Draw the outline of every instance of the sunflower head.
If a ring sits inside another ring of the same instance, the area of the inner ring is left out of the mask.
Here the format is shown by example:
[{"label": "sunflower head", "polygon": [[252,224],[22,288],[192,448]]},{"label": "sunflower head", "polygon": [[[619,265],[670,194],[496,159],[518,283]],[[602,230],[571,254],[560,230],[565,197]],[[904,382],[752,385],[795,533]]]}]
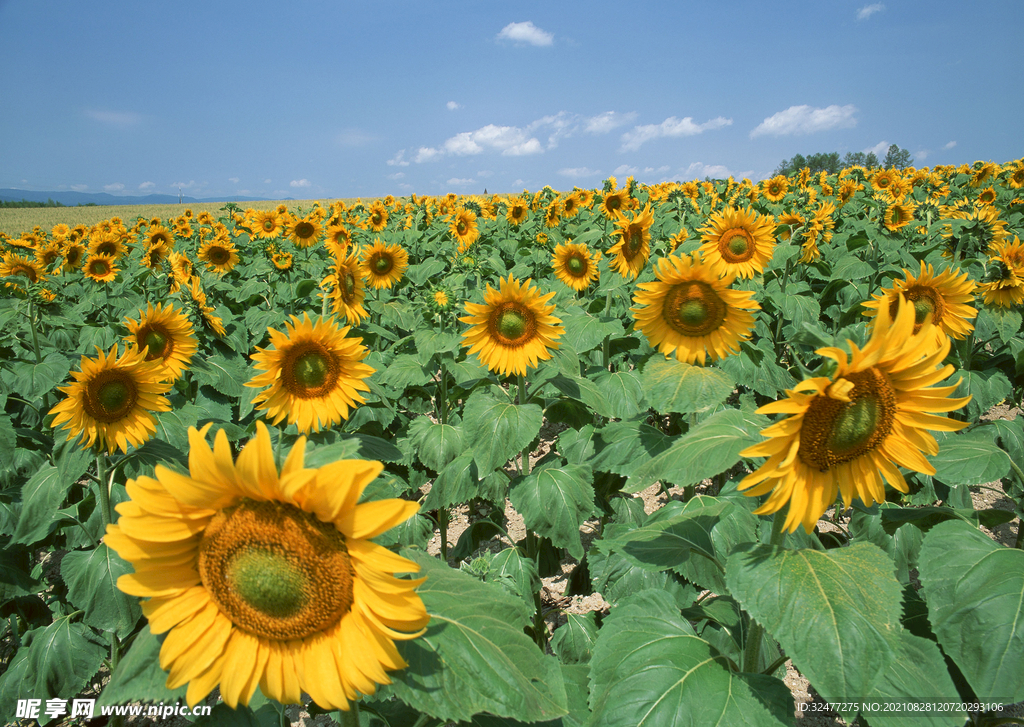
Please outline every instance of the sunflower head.
[{"label": "sunflower head", "polygon": [[584,243],[575,243],[567,242],[556,246],[552,259],[552,264],[556,277],[565,284],[576,291],[584,290],[592,282],[597,279],[599,274],[597,262]]},{"label": "sunflower head", "polygon": [[640,212],[630,216],[621,213],[616,219],[616,229],[613,234],[618,237],[618,242],[608,250],[608,255],[613,256],[611,264],[621,276],[635,279],[643,268],[650,255],[650,230],[654,220],[653,213],[648,203]]},{"label": "sunflower head", "polygon": [[166,378],[172,382],[181,377],[198,348],[198,344],[193,332],[193,328],[187,317],[170,305],[159,304],[155,307],[148,303],[146,311],[139,310],[139,320],[129,319],[124,322],[129,332],[125,339],[127,343],[145,351],[145,361],[158,361],[164,366]]},{"label": "sunflower head", "polygon": [[385,245],[380,239],[375,239],[374,244],[362,253],[362,270],[364,278],[369,285],[375,289],[390,288],[400,281],[408,267],[408,252],[397,244]]},{"label": "sunflower head", "polygon": [[769,215],[762,215],[750,209],[727,208],[714,213],[701,230],[703,243],[700,251],[711,266],[720,274],[730,274],[745,278],[752,278],[755,274],[763,272],[764,268],[771,259],[774,251],[775,219]]}]

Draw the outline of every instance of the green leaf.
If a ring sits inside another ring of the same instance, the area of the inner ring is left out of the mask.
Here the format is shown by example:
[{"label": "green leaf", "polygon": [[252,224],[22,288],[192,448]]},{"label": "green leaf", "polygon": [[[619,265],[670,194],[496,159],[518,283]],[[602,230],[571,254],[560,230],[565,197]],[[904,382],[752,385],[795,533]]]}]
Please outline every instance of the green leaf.
[{"label": "green leaf", "polygon": [[24,694],[39,698],[53,697],[70,698],[77,694],[97,672],[107,652],[107,648],[88,627],[80,623],[72,623],[69,617],[62,617],[45,627],[31,632],[31,642],[28,648],[28,675],[22,685]]},{"label": "green leaf", "polygon": [[1022,315],[1015,310],[1007,308],[991,308],[986,306],[981,309],[978,317],[977,326],[980,331],[990,328],[998,334],[1002,342],[1006,343],[1012,339],[1021,328],[1022,320]]},{"label": "green leaf", "polygon": [[[599,633],[591,665],[591,704],[593,723],[608,727],[674,727],[678,725],[723,725],[776,726],[790,723],[793,707],[790,697],[787,717],[773,715],[740,676],[729,671],[707,642],[697,636],[667,594],[648,589],[613,609]],[[781,681],[769,677],[772,692],[789,691]]]},{"label": "green leaf", "polygon": [[640,378],[646,398],[652,407],[661,413],[677,412],[684,413],[705,411],[723,402],[734,391],[735,383],[722,369],[686,364],[672,358],[655,357],[647,363],[641,373]]},{"label": "green leaf", "polygon": [[563,325],[565,329],[565,340],[574,350],[580,354],[586,353],[602,343],[606,337],[623,335],[623,325],[618,319],[610,318],[597,318],[581,311],[577,308],[571,308],[563,311]]},{"label": "green leaf", "polygon": [[442,720],[455,721],[468,720],[478,713],[487,712],[498,717],[511,717],[528,722],[553,719],[567,714],[567,700],[558,660],[543,654],[522,630],[532,618],[531,609],[496,585],[481,582],[422,553],[406,550],[403,554],[419,563],[428,580],[417,589],[431,618],[425,634],[417,639],[395,644],[409,667],[391,674],[394,682],[391,688],[400,699],[421,712]]},{"label": "green leaf", "polygon": [[77,608],[84,610],[88,624],[102,630],[115,632],[119,638],[124,638],[130,634],[142,614],[138,598],[129,596],[118,589],[116,582],[120,576],[133,572],[132,567],[103,543],[91,551],[75,551],[66,554],[61,562],[61,575],[68,587],[68,600]]},{"label": "green leaf", "polygon": [[461,337],[456,333],[451,333],[429,329],[419,329],[414,332],[414,337],[417,353],[417,360],[425,366],[429,366],[430,360],[436,353],[457,352],[461,343]]},{"label": "green leaf", "polygon": [[236,354],[229,356],[219,352],[215,352],[209,356],[192,358],[191,371],[195,379],[201,384],[210,385],[217,391],[229,397],[236,398],[241,396],[245,388],[243,384],[247,379],[248,371],[247,366],[243,358]]},{"label": "green leaf", "polygon": [[[732,595],[748,613],[770,632],[810,682],[828,702],[860,702],[896,658],[899,642],[902,589],[893,574],[893,561],[881,550],[872,544],[858,543],[845,548],[825,551],[791,550],[766,545],[742,546],[726,560],[726,582]],[[844,716],[850,721],[855,713],[845,711]]]},{"label": "green leaf", "polygon": [[595,471],[606,471],[629,477],[646,462],[669,448],[674,440],[651,425],[635,422],[611,422],[594,434],[594,442],[598,450],[590,461],[591,465]]},{"label": "green leaf", "polygon": [[165,686],[169,674],[161,668],[158,661],[162,641],[151,633],[148,623],[143,627],[122,659],[101,694],[97,704],[104,706],[143,701],[172,703],[185,701],[186,685],[172,691]]},{"label": "green leaf", "polygon": [[567,622],[556,629],[551,640],[551,647],[554,652],[564,664],[585,664],[590,662],[598,635],[598,630],[596,622],[596,612],[591,611],[583,615],[567,614]]},{"label": "green leaf", "polygon": [[[869,704],[905,704],[913,706],[922,702],[956,704],[962,701],[952,680],[941,652],[933,641],[916,636],[906,631],[900,631],[897,655],[872,691],[868,693],[862,701]],[[911,712],[914,727],[961,727],[968,719],[967,712],[950,710],[937,712]],[[862,712],[863,718],[869,719],[871,727],[906,727],[909,713],[889,708]]]},{"label": "green leaf", "polygon": [[768,419],[764,416],[729,408],[713,415],[678,439],[665,451],[655,456],[637,468],[631,475],[623,491],[633,493],[640,491],[660,480],[670,482],[684,486],[698,483],[733,467],[740,459],[740,451],[761,441],[760,430],[768,425]]},{"label": "green leaf", "polygon": [[431,372],[421,364],[417,357],[409,354],[400,354],[391,361],[377,379],[380,383],[401,391],[411,386],[424,386],[431,378]]},{"label": "green leaf", "polygon": [[586,555],[593,590],[601,594],[608,603],[614,605],[632,596],[639,591],[650,589],[662,591],[670,595],[680,609],[688,605],[698,596],[696,589],[690,584],[682,584],[678,578],[669,571],[656,572],[639,567],[625,558],[621,552],[605,553],[602,549],[602,541],[596,541]]},{"label": "green leaf", "polygon": [[513,507],[523,515],[526,527],[551,540],[556,547],[565,547],[574,558],[581,560],[584,554],[579,527],[596,512],[592,482],[592,470],[588,465],[550,466],[531,474],[512,486],[509,495]]},{"label": "green leaf", "polygon": [[534,404],[515,405],[506,401],[500,401],[487,391],[480,390],[471,395],[465,406],[463,421],[463,430],[468,445],[472,450],[478,464],[480,474],[485,475],[509,461],[514,455],[520,452],[539,434],[543,419],[541,408]]},{"label": "green leaf", "polygon": [[610,407],[604,395],[598,385],[588,379],[577,376],[567,376],[563,374],[559,374],[550,379],[549,383],[556,388],[563,394],[586,405],[602,416],[612,416]]},{"label": "green leaf", "polygon": [[1006,400],[1013,392],[1012,384],[1003,373],[997,370],[978,371],[970,370],[958,370],[954,376],[954,382],[961,377],[963,380],[954,392],[954,397],[963,397],[970,396],[971,400],[965,407],[966,416],[970,419],[975,420],[990,409]]},{"label": "green leaf", "polygon": [[57,467],[47,465],[42,468],[22,487],[22,507],[17,527],[13,536],[12,542],[30,545],[46,537],[53,523],[59,519],[55,512],[62,507],[69,490],[74,482],[69,478],[62,478]]},{"label": "green leaf", "polygon": [[936,471],[932,477],[948,485],[973,485],[989,483],[1004,477],[1009,473],[1010,467],[1007,454],[996,445],[993,440],[994,431],[986,427],[980,427],[963,434],[935,435],[940,447],[939,453],[930,460]]},{"label": "green leaf", "polygon": [[350,459],[357,459],[374,460],[386,462],[398,462],[402,460],[403,455],[397,447],[389,442],[380,438],[362,434],[352,434],[346,436],[334,443],[317,447],[306,454],[304,465],[308,468],[318,468],[339,460]]},{"label": "green leaf", "polygon": [[20,361],[11,364],[0,371],[0,377],[9,389],[28,401],[34,402],[62,382],[71,370],[71,361],[60,353],[51,350],[39,364]]},{"label": "green leaf", "polygon": [[1024,463],[1024,417],[1019,416],[1012,420],[992,420],[989,425],[995,429],[996,436],[1001,447],[1006,451],[1013,462]]},{"label": "green leaf", "polygon": [[425,465],[435,471],[440,472],[458,455],[464,450],[464,445],[462,431],[460,427],[448,424],[435,423],[425,416],[421,416],[414,420],[409,427],[408,432],[419,460]]},{"label": "green leaf", "polygon": [[817,301],[808,295],[783,295],[773,299],[785,317],[789,321],[799,330],[804,323],[813,324],[819,320],[820,314],[820,307]]},{"label": "green leaf", "polygon": [[888,507],[880,510],[880,525],[888,535],[894,534],[903,524],[910,523],[925,531],[943,521],[968,519],[991,528],[1011,521],[1017,516],[1011,510],[989,509],[980,511],[942,506],[927,506],[925,507],[906,508]]},{"label": "green leaf", "polygon": [[625,419],[638,414],[641,410],[641,403],[644,399],[643,387],[637,374],[632,371],[616,371],[610,372],[602,370],[594,376],[593,381],[603,395],[607,408],[608,416],[612,418]]},{"label": "green leaf", "polygon": [[847,255],[840,259],[833,268],[831,278],[834,280],[855,280],[867,278],[874,273],[874,267],[853,255]]},{"label": "green leaf", "polygon": [[981,702],[1015,703],[1024,700],[1024,596],[1024,551],[999,545],[977,529],[963,522],[947,522],[934,526],[925,537],[919,560],[920,577],[933,631],[946,654],[957,664]]},{"label": "green leaf", "polygon": [[533,560],[523,557],[515,547],[508,547],[495,554],[490,558],[489,569],[487,580],[501,579],[506,587],[525,601],[529,608],[533,608],[535,595],[541,591],[542,583],[536,564]]},{"label": "green leaf", "polygon": [[793,388],[797,383],[787,370],[777,365],[774,352],[761,348],[756,348],[747,343],[742,343],[740,354],[729,356],[719,362],[720,367],[736,381],[764,396],[776,398],[781,390]]},{"label": "green leaf", "polygon": [[423,504],[423,510],[428,511],[469,502],[473,497],[477,496],[479,488],[478,470],[472,453],[466,453],[457,457],[444,467],[435,479]]}]

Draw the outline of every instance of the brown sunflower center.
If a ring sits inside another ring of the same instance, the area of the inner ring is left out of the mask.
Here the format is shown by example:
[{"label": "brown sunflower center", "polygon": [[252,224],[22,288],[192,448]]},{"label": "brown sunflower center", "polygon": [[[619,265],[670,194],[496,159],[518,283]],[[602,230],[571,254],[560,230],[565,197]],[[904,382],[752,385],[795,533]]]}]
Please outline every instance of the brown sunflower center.
[{"label": "brown sunflower center", "polygon": [[643,229],[640,225],[634,224],[630,224],[625,233],[626,243],[624,247],[628,250],[627,257],[631,259],[641,252],[643,244]]},{"label": "brown sunflower center", "polygon": [[37,282],[37,273],[35,269],[28,265],[16,265],[12,267],[10,275],[15,276],[21,276],[30,280],[30,282]]},{"label": "brown sunflower center", "polygon": [[375,257],[373,264],[374,271],[379,275],[383,276],[390,272],[394,265],[393,261],[389,255],[380,255]]},{"label": "brown sunflower center", "polygon": [[111,240],[106,240],[97,245],[96,250],[96,254],[107,255],[115,255],[118,250],[117,244]]},{"label": "brown sunflower center", "polygon": [[282,366],[282,381],[288,392],[294,396],[305,399],[321,397],[334,390],[339,376],[339,363],[335,354],[318,341],[306,341],[293,346],[286,352]]},{"label": "brown sunflower center", "polygon": [[581,277],[587,272],[587,264],[580,255],[572,255],[566,262],[566,267],[569,273],[575,277]]},{"label": "brown sunflower center", "polygon": [[111,369],[100,372],[88,383],[83,401],[83,409],[95,420],[105,423],[111,423],[122,419],[132,411],[138,398],[138,391],[136,383],[130,375],[118,369]]},{"label": "brown sunflower center", "polygon": [[245,500],[214,515],[199,544],[199,570],[201,581],[220,610],[238,627],[256,636],[276,640],[299,639],[331,627],[352,608],[354,571],[342,534],[331,524],[321,522],[311,514],[285,503]]},{"label": "brown sunflower center", "polygon": [[356,280],[354,274],[350,272],[346,272],[343,277],[343,291],[346,302],[348,302],[354,299],[356,291]]},{"label": "brown sunflower center", "polygon": [[507,346],[517,346],[532,339],[535,329],[535,324],[532,313],[528,310],[514,303],[505,303],[495,310],[491,317],[492,331],[499,344]]},{"label": "brown sunflower center", "polygon": [[726,231],[721,235],[718,245],[719,252],[727,263],[738,263],[745,262],[752,258],[756,250],[753,238],[748,230],[741,228],[734,228]]},{"label": "brown sunflower center", "polygon": [[850,402],[845,402],[823,395],[814,398],[806,411],[801,429],[798,454],[804,463],[822,472],[855,459],[877,448],[891,432],[896,410],[896,393],[884,372],[873,367],[862,371],[848,374],[845,378],[855,384],[849,393]]},{"label": "brown sunflower center", "polygon": [[671,328],[682,335],[696,337],[708,335],[716,330],[724,323],[727,309],[726,304],[708,283],[701,281],[689,281],[672,286],[666,295],[663,303],[662,318]]},{"label": "brown sunflower center", "polygon": [[95,259],[89,263],[89,272],[95,276],[105,276],[111,271],[111,267],[107,261],[102,259]]},{"label": "brown sunflower center", "polygon": [[[914,285],[902,291],[903,297],[913,304],[915,312],[915,324],[914,333],[918,332],[923,324],[930,319],[933,324],[938,325],[942,320],[944,312],[944,305],[942,297],[935,289],[929,286]],[[898,309],[898,298],[894,298],[890,303],[890,315],[894,318]]]},{"label": "brown sunflower center", "polygon": [[301,221],[295,225],[294,232],[295,236],[301,239],[308,239],[313,237],[315,233],[315,229],[313,224],[307,221]]},{"label": "brown sunflower center", "polygon": [[456,231],[457,235],[461,236],[465,235],[468,229],[468,225],[465,221],[460,219],[456,224]]},{"label": "brown sunflower center", "polygon": [[147,361],[158,359],[165,359],[170,356],[173,350],[173,339],[169,336],[167,331],[158,329],[152,326],[144,326],[137,334],[137,340],[140,347],[148,347],[148,352],[146,356]]},{"label": "brown sunflower center", "polygon": [[229,262],[230,258],[230,251],[226,248],[219,246],[210,247],[208,254],[211,262],[216,265],[223,265]]},{"label": "brown sunflower center", "polygon": [[262,222],[262,228],[268,232],[272,231],[277,227],[274,221],[270,219],[267,219]]}]

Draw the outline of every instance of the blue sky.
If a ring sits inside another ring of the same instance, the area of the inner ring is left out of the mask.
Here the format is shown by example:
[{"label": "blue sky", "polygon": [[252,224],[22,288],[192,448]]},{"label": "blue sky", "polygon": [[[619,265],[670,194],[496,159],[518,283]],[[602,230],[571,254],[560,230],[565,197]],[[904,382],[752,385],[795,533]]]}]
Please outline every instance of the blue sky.
[{"label": "blue sky", "polygon": [[496,3],[479,0],[272,3],[229,0],[146,2],[0,0],[0,187],[137,194],[182,192],[195,197],[321,198],[417,194],[503,192],[597,186],[611,174],[647,182],[726,176],[764,178],[784,159],[798,153],[882,150],[893,142],[910,151],[919,166],[1024,157],[1024,98],[1019,53],[1024,4],[1017,0],[877,2],[673,2]]}]

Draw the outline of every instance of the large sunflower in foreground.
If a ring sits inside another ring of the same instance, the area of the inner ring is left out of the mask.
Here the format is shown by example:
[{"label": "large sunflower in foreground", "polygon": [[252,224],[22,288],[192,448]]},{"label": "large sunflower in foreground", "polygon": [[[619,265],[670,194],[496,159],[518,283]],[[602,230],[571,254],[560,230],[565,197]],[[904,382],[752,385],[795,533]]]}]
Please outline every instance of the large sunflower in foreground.
[{"label": "large sunflower in foreground", "polygon": [[50,426],[70,430],[71,435],[81,435],[84,447],[106,448],[110,454],[117,448],[126,453],[129,444],[139,447],[155,434],[155,420],[151,412],[170,411],[170,403],[163,395],[170,387],[163,364],[157,361],[147,361],[141,350],[131,347],[118,357],[116,343],[107,354],[97,348],[97,358],[82,357],[79,372],[72,372],[75,382],[60,389],[67,397],[48,412],[57,415]]},{"label": "large sunflower in foreground", "polygon": [[362,255],[362,269],[364,278],[373,289],[390,288],[401,280],[408,267],[408,252],[398,244],[386,245],[380,240],[376,239],[373,245],[365,250]]},{"label": "large sunflower in foreground", "polygon": [[340,328],[332,318],[318,319],[314,324],[305,312],[302,318],[293,315],[284,332],[268,329],[272,349],[261,349],[252,356],[256,369],[262,372],[244,385],[254,388],[270,387],[256,395],[253,402],[257,410],[265,410],[274,425],[287,417],[287,424],[296,424],[301,433],[318,432],[348,418],[350,409],[354,409],[365,400],[359,392],[370,390],[365,381],[375,370],[361,361],[369,353],[361,338],[347,338],[349,327]]},{"label": "large sunflower in foreground", "polygon": [[597,279],[599,274],[596,257],[592,255],[585,243],[575,243],[567,242],[556,246],[552,259],[553,270],[557,279],[576,291],[584,290],[589,284]]},{"label": "large sunflower in foreground", "polygon": [[136,570],[117,579],[120,590],[143,599],[142,608],[153,634],[166,634],[160,650],[160,666],[168,672],[167,688],[175,689],[187,684],[186,700],[192,707],[218,686],[225,702],[232,708],[248,704],[256,689],[282,703],[300,703],[305,691],[321,708],[349,710],[351,701],[375,692],[377,684],[391,683],[386,671],[406,667],[393,642],[418,637],[430,618],[414,589],[424,580],[398,579],[393,573],[419,571],[418,565],[370,541],[409,518],[419,506],[399,498],[358,503],[365,488],[383,469],[379,462],[343,459],[313,470],[304,467],[305,438],[299,438],[278,472],[271,438],[263,422],[257,422],[256,435],[232,462],[231,446],[222,429],[210,448],[204,430],[189,429],[189,474],[181,474],[157,464],[154,476],[128,480],[129,501],[117,505],[118,523],[108,526],[104,541]]},{"label": "large sunflower in foreground", "polygon": [[613,234],[619,236],[619,241],[610,248],[607,253],[611,257],[610,264],[622,277],[637,278],[650,255],[650,230],[654,220],[653,213],[648,204],[631,218],[620,214],[616,219],[616,229]]},{"label": "large sunflower in foreground", "polygon": [[639,284],[631,311],[635,320],[635,328],[646,336],[650,344],[668,357],[674,352],[679,362],[704,364],[707,358],[715,361],[739,351],[740,342],[749,338],[756,321],[751,311],[760,309],[751,292],[732,290],[728,287],[736,277],[732,275],[721,278],[695,253],[687,256],[674,256],[659,259],[655,266],[656,281]]},{"label": "large sunflower in foreground", "polygon": [[975,327],[970,321],[979,312],[972,305],[976,285],[965,272],[961,274],[959,268],[952,270],[946,269],[936,275],[933,266],[921,260],[919,273],[915,276],[910,270],[904,269],[905,280],[895,280],[892,289],[883,288],[882,294],[873,295],[873,300],[863,303],[865,315],[876,316],[879,308],[888,305],[891,316],[895,316],[900,296],[912,303],[915,313],[914,334],[918,333],[927,322],[934,324],[932,331],[937,346],[946,335],[959,340],[965,338]]},{"label": "large sunflower in foreground", "polygon": [[180,378],[198,349],[198,344],[193,332],[193,327],[187,318],[172,305],[157,304],[156,308],[148,302],[146,311],[139,310],[140,317],[138,321],[131,319],[125,320],[129,333],[125,340],[139,349],[147,349],[145,361],[157,361],[164,366],[166,377],[172,382]]},{"label": "large sunflower in foreground", "polygon": [[923,454],[936,455],[940,448],[928,431],[958,431],[968,424],[932,414],[960,409],[970,398],[950,398],[959,384],[943,387],[932,386],[950,377],[955,367],[941,364],[951,347],[948,336],[939,347],[928,325],[916,336],[914,307],[901,298],[894,318],[886,305],[879,308],[870,340],[862,350],[850,341],[852,355],[833,347],[818,349],[817,354],[833,359],[838,364],[833,376],[809,378],[787,392],[787,398],[758,408],[758,413],[790,415],[760,432],[770,439],[741,451],[742,456],[769,458],[738,485],[752,497],[772,493],[755,513],[770,515],[790,503],[784,527],[792,533],[801,523],[808,533],[841,492],[846,507],[856,498],[868,505],[885,500],[884,482],[904,493],[909,489],[899,467],[931,475],[936,471]]},{"label": "large sunflower in foreground", "polygon": [[523,283],[509,275],[508,279],[501,279],[498,291],[488,284],[484,296],[485,304],[466,303],[465,308],[469,316],[458,319],[471,326],[463,335],[465,347],[469,347],[469,354],[477,354],[479,359],[490,370],[499,372],[503,375],[516,374],[525,375],[528,368],[537,367],[538,361],[552,358],[550,350],[559,348],[557,341],[565,332],[560,319],[552,315],[556,305],[546,303],[556,294],[552,292],[542,296],[529,279]]},{"label": "large sunflower in foreground", "polygon": [[727,208],[713,213],[701,230],[703,243],[699,250],[713,269],[721,275],[730,274],[745,278],[752,278],[755,274],[763,272],[764,268],[771,259],[774,251],[775,219],[769,215],[762,215],[750,209]]},{"label": "large sunflower in foreground", "polygon": [[116,265],[116,261],[113,257],[105,255],[90,255],[86,260],[83,266],[84,275],[95,282],[105,284],[113,282],[116,278],[120,270]]}]

